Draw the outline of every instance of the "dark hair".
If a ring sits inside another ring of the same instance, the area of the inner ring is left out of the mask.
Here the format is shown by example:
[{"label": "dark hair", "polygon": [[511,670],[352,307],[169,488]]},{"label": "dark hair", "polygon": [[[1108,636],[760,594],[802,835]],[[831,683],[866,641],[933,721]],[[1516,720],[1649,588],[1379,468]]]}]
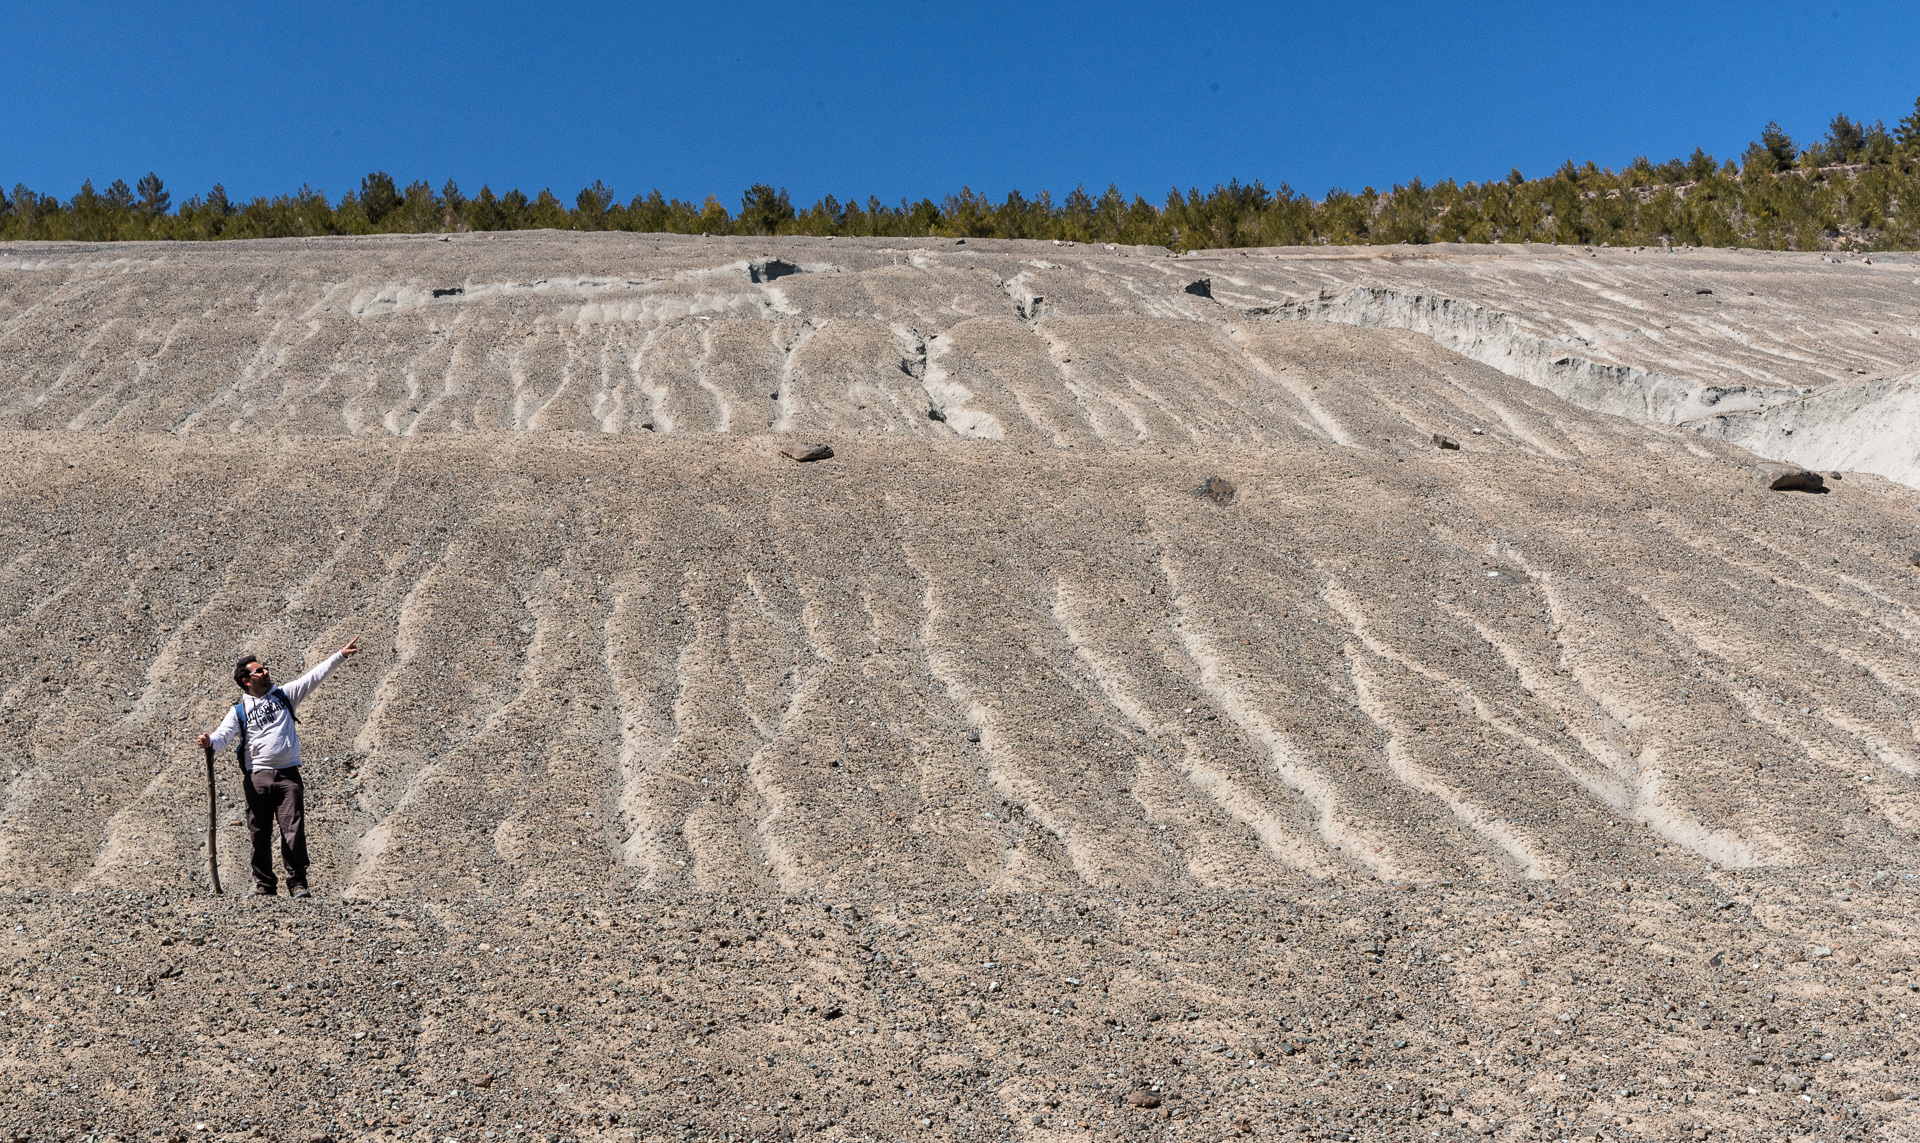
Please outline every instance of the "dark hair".
[{"label": "dark hair", "polygon": [[233,676],[236,684],[244,688],[250,675],[249,664],[259,662],[258,657],[252,654],[242,656],[235,666]]}]

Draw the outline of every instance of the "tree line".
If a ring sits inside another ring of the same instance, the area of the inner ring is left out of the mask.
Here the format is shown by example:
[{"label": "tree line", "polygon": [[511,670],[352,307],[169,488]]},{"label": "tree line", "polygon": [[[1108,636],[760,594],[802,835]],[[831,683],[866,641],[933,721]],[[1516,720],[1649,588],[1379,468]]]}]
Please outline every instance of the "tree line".
[{"label": "tree line", "polygon": [[1190,249],[1279,245],[1528,242],[1567,244],[1742,246],[1777,249],[1920,249],[1920,101],[1893,129],[1836,115],[1821,140],[1803,148],[1773,122],[1737,161],[1695,151],[1660,164],[1639,156],[1618,171],[1568,160],[1550,176],[1529,179],[1514,168],[1505,179],[1427,184],[1417,178],[1384,190],[1335,188],[1316,201],[1284,184],[1271,191],[1259,180],[1170,192],[1158,205],[1110,186],[1096,197],[1079,186],[1057,202],[1046,190],[1029,197],[1015,190],[999,202],[966,187],[939,200],[842,202],[830,195],[801,210],[773,185],[754,184],[733,212],[711,195],[698,204],[652,192],[622,202],[599,180],[565,203],[551,191],[465,194],[451,179],[437,190],[424,180],[401,187],[387,172],[372,172],[336,201],[305,185],[293,194],[236,201],[219,184],[176,205],[159,175],[150,172],[131,187],[118,179],[101,192],[89,180],[66,202],[21,184],[0,195],[0,240],[188,240],[535,229],[614,230],[692,234],[1053,239]]}]

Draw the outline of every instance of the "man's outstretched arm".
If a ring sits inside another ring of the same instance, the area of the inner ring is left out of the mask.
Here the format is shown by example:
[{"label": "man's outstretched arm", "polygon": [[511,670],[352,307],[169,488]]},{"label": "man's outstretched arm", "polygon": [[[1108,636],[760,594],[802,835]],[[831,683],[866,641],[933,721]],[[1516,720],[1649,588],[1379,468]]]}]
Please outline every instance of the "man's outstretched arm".
[{"label": "man's outstretched arm", "polygon": [[292,705],[296,707],[347,658],[358,653],[357,636],[338,652],[324,660],[299,678],[281,688]]}]

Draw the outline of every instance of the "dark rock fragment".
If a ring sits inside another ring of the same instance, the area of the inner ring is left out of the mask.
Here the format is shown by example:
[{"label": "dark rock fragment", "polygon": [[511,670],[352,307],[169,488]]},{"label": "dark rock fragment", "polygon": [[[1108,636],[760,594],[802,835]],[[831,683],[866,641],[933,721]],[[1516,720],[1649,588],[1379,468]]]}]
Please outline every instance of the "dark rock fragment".
[{"label": "dark rock fragment", "polygon": [[1442,434],[1434,433],[1431,438],[1434,445],[1443,450],[1460,450],[1461,446],[1459,442]]},{"label": "dark rock fragment", "polygon": [[1193,492],[1196,497],[1205,499],[1219,506],[1225,506],[1233,503],[1236,496],[1235,486],[1220,476],[1210,476]]},{"label": "dark rock fragment", "polygon": [[1762,462],[1753,466],[1751,470],[1760,486],[1770,490],[1820,492],[1826,491],[1824,479],[1821,474],[1794,465],[1776,462]]},{"label": "dark rock fragment", "polygon": [[1135,1090],[1127,1093],[1123,1100],[1130,1107],[1149,1110],[1160,1107],[1162,1101],[1158,1095],[1146,1090]]},{"label": "dark rock fragment", "polygon": [[841,1018],[844,1014],[843,1010],[838,1004],[827,1008],[820,1013],[820,1019],[828,1021],[835,1020]]},{"label": "dark rock fragment", "polygon": [[1698,288],[1694,291],[1696,295],[1712,295],[1714,291],[1707,288]]},{"label": "dark rock fragment", "polygon": [[817,461],[832,458],[835,454],[833,449],[828,444],[814,443],[816,444],[797,445],[781,450],[782,455],[801,463]]},{"label": "dark rock fragment", "polygon": [[929,407],[927,415],[930,420],[944,423],[947,419],[943,411],[935,407]]},{"label": "dark rock fragment", "polygon": [[1212,298],[1210,278],[1202,278],[1190,283],[1184,287],[1184,292],[1191,295],[1210,299]]},{"label": "dark rock fragment", "polygon": [[782,259],[771,258],[751,263],[749,267],[750,281],[757,283],[769,282],[778,278],[803,272],[800,267]]}]

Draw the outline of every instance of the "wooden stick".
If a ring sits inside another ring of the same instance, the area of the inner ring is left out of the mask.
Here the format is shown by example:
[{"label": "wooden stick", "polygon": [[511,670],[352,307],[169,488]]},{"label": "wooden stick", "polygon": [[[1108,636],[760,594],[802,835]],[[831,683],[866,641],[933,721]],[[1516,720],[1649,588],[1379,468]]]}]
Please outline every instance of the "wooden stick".
[{"label": "wooden stick", "polygon": [[214,764],[214,750],[209,746],[204,749],[205,755],[208,802],[207,835],[208,865],[213,891],[217,896],[223,893],[217,863],[217,797]]}]

